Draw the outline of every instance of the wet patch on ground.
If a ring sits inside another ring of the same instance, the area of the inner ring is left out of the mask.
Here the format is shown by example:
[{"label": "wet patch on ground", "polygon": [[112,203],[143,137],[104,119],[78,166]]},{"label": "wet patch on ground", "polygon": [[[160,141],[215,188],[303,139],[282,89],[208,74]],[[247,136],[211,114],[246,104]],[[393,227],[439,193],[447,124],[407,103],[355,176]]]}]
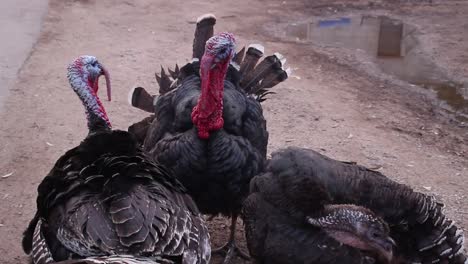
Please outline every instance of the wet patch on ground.
[{"label": "wet patch on ground", "polygon": [[354,51],[364,51],[376,66],[383,72],[412,85],[427,89],[434,94],[437,99],[433,102],[437,109],[452,119],[466,123],[468,119],[468,83],[451,78],[424,50],[424,43],[419,39],[420,32],[416,26],[385,16],[375,16],[363,15],[361,16],[350,16],[330,18],[316,18],[306,21],[284,24],[279,26],[279,30],[275,30],[275,35],[283,40],[329,47],[345,48]]}]

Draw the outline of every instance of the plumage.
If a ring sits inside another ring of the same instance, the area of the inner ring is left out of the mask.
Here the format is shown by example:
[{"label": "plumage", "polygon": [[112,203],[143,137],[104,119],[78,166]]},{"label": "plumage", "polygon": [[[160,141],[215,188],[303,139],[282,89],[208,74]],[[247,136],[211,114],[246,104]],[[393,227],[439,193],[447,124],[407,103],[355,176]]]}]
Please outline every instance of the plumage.
[{"label": "plumage", "polygon": [[153,258],[149,257],[141,257],[129,255],[113,255],[109,256],[90,257],[83,259],[78,259],[68,260],[57,262],[55,264],[174,264],[175,262],[171,260],[163,259],[156,257]]},{"label": "plumage", "polygon": [[[154,99],[151,95],[147,93],[145,89],[141,87],[134,87],[129,93],[128,100],[130,105],[136,105],[140,109],[151,113],[154,112]],[[159,76],[157,75],[156,75],[158,80]]]},{"label": "plumage", "polygon": [[[152,162],[144,153],[135,137],[126,131],[111,130],[102,105],[96,95],[97,87],[88,87],[85,83],[96,83],[100,73],[91,73],[91,79],[83,78],[84,85],[75,89],[77,94],[88,93],[96,98],[96,107],[84,102],[88,115],[89,134],[78,146],[66,152],[56,163],[38,187],[37,211],[23,237],[23,247],[26,253],[32,253],[33,263],[40,264],[60,262],[66,263],[208,263],[210,258],[209,236],[205,223],[194,202],[180,182],[166,169],[160,164]],[[81,67],[74,72],[81,75],[91,67],[99,68],[100,64],[89,56],[77,58],[72,67]],[[101,125],[97,126],[93,124],[99,116],[106,122],[98,121]],[[88,258],[77,262],[65,260]],[[153,262],[144,262],[145,257]],[[119,258],[114,255],[127,255]],[[79,79],[79,75],[72,78]]]},{"label": "plumage", "polygon": [[[193,49],[193,61],[182,67],[170,91],[159,96],[155,105],[155,118],[149,128],[144,141],[144,149],[158,162],[172,169],[194,199],[203,214],[221,214],[235,218],[240,211],[244,199],[248,193],[248,186],[251,178],[263,169],[267,151],[268,134],[262,108],[256,97],[267,90],[254,90],[249,88],[259,86],[266,76],[278,73],[278,63],[260,63],[262,69],[256,71],[255,65],[258,60],[252,61],[251,54],[257,57],[259,49],[264,49],[259,45],[251,45],[245,58],[250,61],[246,65],[242,51],[235,55],[234,36],[229,33],[220,33],[213,36],[214,16],[207,15],[198,18]],[[247,76],[241,74],[237,63],[248,66],[254,73]],[[246,87],[239,82],[243,79],[250,85]],[[284,63],[279,66],[285,74]],[[265,58],[271,60],[275,55]],[[203,30],[206,34],[199,34]]]},{"label": "plumage", "polygon": [[[202,212],[213,214],[222,213],[229,216],[232,210],[240,210],[241,202],[240,198],[248,193],[248,183],[253,176],[261,170],[266,152],[267,133],[261,109],[257,102],[252,98],[247,98],[241,93],[230,82],[225,83],[224,97],[230,99],[225,101],[224,110],[224,129],[213,133],[207,142],[199,139],[190,118],[191,111],[199,95],[199,85],[196,77],[192,76],[170,96],[161,97],[156,105],[157,113],[148,133],[144,144],[146,151],[158,161],[173,169],[183,183],[190,191]],[[244,127],[240,126],[244,120]]]},{"label": "plumage", "polygon": [[192,58],[196,58],[201,60],[203,54],[205,49],[205,44],[207,40],[213,36],[213,29],[216,22],[216,17],[212,14],[206,14],[201,16],[197,20],[197,25],[194,38],[193,45]]},{"label": "plumage", "polygon": [[[309,149],[289,148],[273,153],[265,173],[254,178],[251,183],[251,193],[245,202],[243,210],[248,245],[251,254],[262,263],[368,263],[370,257],[363,251],[343,245],[339,245],[336,240],[325,234],[323,230],[310,228],[304,219],[309,215],[320,214],[320,208],[327,204],[353,204],[367,208],[383,219],[390,226],[390,235],[396,242],[393,263],[465,263],[466,257],[463,252],[463,234],[461,229],[445,216],[442,210],[443,205],[430,196],[413,191],[410,187],[395,182],[381,174],[354,163],[336,161]],[[320,217],[312,222],[322,221]]]},{"label": "plumage", "polygon": [[[159,76],[156,72],[155,76],[158,84],[160,88],[159,90],[159,94],[164,94],[171,90],[171,86],[174,81],[169,73],[169,76],[161,65],[161,71]],[[145,93],[144,97],[146,97],[150,94],[146,95]],[[170,74],[171,71],[172,70],[168,70]]]}]

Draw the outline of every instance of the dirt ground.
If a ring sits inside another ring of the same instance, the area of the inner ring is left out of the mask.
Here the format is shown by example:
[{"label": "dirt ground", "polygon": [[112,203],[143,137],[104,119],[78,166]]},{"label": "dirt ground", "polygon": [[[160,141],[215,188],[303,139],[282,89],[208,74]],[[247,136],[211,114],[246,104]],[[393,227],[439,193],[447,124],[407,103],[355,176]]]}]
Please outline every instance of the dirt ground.
[{"label": "dirt ground", "polygon": [[0,36],[7,36],[0,41],[0,109],[2,108],[3,102],[7,95],[8,89],[16,78],[16,74],[18,70],[29,55],[32,47],[36,41],[41,29],[41,21],[47,10],[47,0],[37,0],[32,2],[28,0],[4,0],[0,2]]},{"label": "dirt ground", "polygon": [[[41,34],[30,56],[22,68],[1,114],[0,141],[0,175],[12,175],[0,178],[0,263],[25,263],[26,257],[20,247],[20,237],[35,209],[36,187],[57,159],[67,150],[77,145],[87,132],[82,106],[68,85],[65,74],[67,64],[78,55],[87,54],[96,56],[109,69],[113,85],[113,102],[104,102],[114,128],[126,129],[128,125],[143,118],[146,114],[127,105],[127,93],[130,88],[139,85],[155,90],[154,72],[162,65],[184,64],[190,57],[195,18],[210,11],[218,16],[216,31],[230,31],[236,34],[240,46],[257,42],[266,46],[266,53],[280,52],[286,56],[294,72],[290,79],[276,88],[277,93],[263,104],[270,134],[269,152],[291,145],[313,148],[333,158],[354,161],[380,170],[389,177],[412,186],[419,191],[434,194],[447,205],[446,213],[464,228],[468,228],[468,161],[468,129],[465,125],[450,122],[437,112],[431,98],[427,93],[396,81],[371,67],[364,67],[345,51],[279,40],[270,34],[269,27],[287,21],[298,21],[306,17],[333,16],[344,14],[384,14],[401,18],[421,28],[427,44],[426,48],[436,62],[453,75],[468,76],[468,27],[466,20],[468,1],[394,1],[259,0],[255,1],[241,0],[234,2],[225,0],[173,1],[149,0],[130,1],[96,0],[51,0]],[[227,239],[228,220],[217,218],[210,223],[213,245],[217,246]],[[239,230],[238,238],[244,245],[243,234]]]}]

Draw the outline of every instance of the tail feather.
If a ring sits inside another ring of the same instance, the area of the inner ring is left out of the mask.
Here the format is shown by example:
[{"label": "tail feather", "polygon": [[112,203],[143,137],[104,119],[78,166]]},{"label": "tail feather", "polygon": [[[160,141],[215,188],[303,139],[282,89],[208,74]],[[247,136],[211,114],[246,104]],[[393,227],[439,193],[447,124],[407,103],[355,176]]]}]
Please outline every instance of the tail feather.
[{"label": "tail feather", "polygon": [[154,111],[154,102],[155,96],[150,95],[143,87],[138,87],[131,89],[128,96],[128,101],[130,105],[147,112],[153,113]]},{"label": "tail feather", "polygon": [[23,234],[22,245],[23,249],[26,254],[30,254],[32,250],[33,241],[37,224],[39,220],[39,217],[37,211],[35,215],[33,218],[30,222],[27,228],[24,232]]},{"label": "tail feather", "polygon": [[169,73],[172,79],[176,79],[177,77],[177,75],[175,71],[172,71],[169,67],[168,69]]},{"label": "tail feather", "polygon": [[54,260],[51,253],[46,241],[42,234],[41,229],[42,221],[38,219],[34,232],[32,248],[31,256],[32,258],[32,262],[36,264],[45,264],[54,263]]},{"label": "tail feather", "polygon": [[243,61],[245,53],[245,47],[243,47],[240,51],[236,53],[237,54],[233,57],[232,61],[238,65],[241,65],[242,60]]},{"label": "tail feather", "polygon": [[252,90],[258,85],[260,81],[268,75],[272,70],[277,69],[281,69],[281,61],[274,55],[272,55],[267,57],[256,66],[253,70],[246,74],[245,78],[243,78],[241,82],[241,86],[245,89],[245,91],[249,93],[253,93]]},{"label": "tail feather", "polygon": [[195,33],[193,44],[193,49],[192,58],[198,58],[200,61],[204,51],[206,42],[209,38],[213,36],[214,28],[216,21],[216,17],[212,14],[206,14],[201,16],[197,19],[197,23]]},{"label": "tail feather", "polygon": [[284,81],[288,76],[287,72],[283,68],[283,66],[285,61],[280,53],[274,53],[276,54],[267,57],[254,69],[250,75],[246,78],[248,82],[245,86],[251,94],[256,94],[261,88],[265,89],[270,88],[277,84],[278,77],[280,81]]},{"label": "tail feather", "polygon": [[[143,87],[137,87],[130,90],[128,96],[128,100],[129,104],[135,107],[150,113],[154,113],[154,109],[155,101],[159,97],[156,95],[152,95],[146,91]],[[174,89],[177,85],[177,79],[180,73],[180,68],[176,63],[175,69],[171,70],[169,67],[167,70],[167,74],[165,69],[161,65],[161,70],[160,74],[155,73],[155,77],[157,82],[159,86],[159,95],[163,95],[169,92]]]},{"label": "tail feather", "polygon": [[160,77],[156,72],[155,76],[159,86],[159,94],[162,95],[170,91],[171,90],[171,86],[173,82],[173,79],[171,79],[170,75],[166,74],[166,73],[163,67],[161,65],[161,70]]},{"label": "tail feather", "polygon": [[177,79],[177,77],[178,77],[180,73],[180,69],[177,63],[175,66],[175,67],[173,79]]},{"label": "tail feather", "polygon": [[243,80],[246,75],[245,73],[247,73],[251,72],[257,63],[259,59],[263,56],[264,52],[264,48],[262,45],[258,44],[252,44],[248,47],[244,60],[241,62],[240,67],[241,83],[246,81]]},{"label": "tail feather", "polygon": [[291,73],[291,69],[287,67],[286,71],[283,67],[280,68],[270,72],[261,83],[259,87],[260,88],[270,88],[276,85],[281,82],[285,81],[290,75]]},{"label": "tail feather", "polygon": [[[237,72],[239,77],[238,81],[242,89],[248,94],[254,95],[257,101],[261,102],[265,100],[267,95],[275,93],[268,90],[285,80],[291,75],[291,69],[284,67],[286,60],[281,54],[277,53],[267,57],[257,65],[264,52],[264,47],[259,44],[250,44],[247,49],[244,47],[238,52],[235,55],[231,61],[231,64]],[[213,14],[206,14],[199,17],[197,21],[193,45],[192,63],[198,63],[203,55],[206,42],[213,35],[216,18]],[[178,86],[184,75],[183,70],[176,65],[175,70],[168,69],[168,75],[162,67],[160,75],[155,74],[156,79],[159,86],[159,94],[162,95],[167,93],[174,89]]]},{"label": "tail feather", "polygon": [[149,258],[137,256],[123,255],[114,255],[110,256],[102,256],[90,257],[83,259],[77,259],[67,260],[54,263],[56,264],[165,264],[174,263],[173,261],[164,259],[159,257]]},{"label": "tail feather", "polygon": [[[241,62],[240,71],[241,76],[240,85],[246,92],[246,93],[256,95],[256,99],[261,102],[266,100],[266,95],[270,94],[274,94],[274,92],[269,91],[269,89],[286,80],[291,73],[291,69],[289,68],[285,69],[285,65],[286,59],[280,53],[276,53],[273,55],[268,56],[257,65],[257,63],[263,54],[264,50],[262,45],[254,44],[249,46],[247,52],[243,61]],[[237,57],[234,58],[238,61],[241,56]],[[241,54],[242,49],[238,54]]]},{"label": "tail feather", "polygon": [[444,214],[443,209],[444,205],[435,201],[435,198],[431,196],[426,196],[421,200],[419,201],[420,209],[416,211],[423,216],[416,219],[420,224],[413,227],[413,233],[419,237],[415,246],[416,246],[417,252],[414,261],[419,260],[423,263],[447,263],[460,264],[465,263],[466,259],[465,253],[463,252],[464,238],[463,231],[455,225],[454,221],[447,218]]},{"label": "tail feather", "polygon": [[180,71],[178,64],[176,64],[175,67],[174,71],[169,68],[168,67],[168,71],[172,80],[176,80],[178,78]]}]

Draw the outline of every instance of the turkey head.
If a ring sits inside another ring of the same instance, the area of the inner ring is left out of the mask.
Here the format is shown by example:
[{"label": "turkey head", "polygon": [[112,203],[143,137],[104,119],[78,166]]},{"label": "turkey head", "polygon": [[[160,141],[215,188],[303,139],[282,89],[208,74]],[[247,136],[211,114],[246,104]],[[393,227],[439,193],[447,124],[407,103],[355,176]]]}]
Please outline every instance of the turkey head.
[{"label": "turkey head", "polygon": [[97,94],[99,87],[99,77],[104,75],[106,80],[107,92],[108,100],[111,101],[111,87],[109,74],[103,65],[93,56],[84,55],[79,57],[72,63],[68,67],[68,77],[70,84],[81,100],[86,109],[86,113],[88,122],[88,127],[91,132],[101,128],[110,129],[111,125],[104,108]]},{"label": "turkey head", "polygon": [[220,33],[210,38],[206,43],[204,55],[202,56],[200,64],[201,94],[195,107],[192,112],[192,122],[197,127],[199,139],[208,139],[210,131],[220,130],[224,124],[223,115],[223,100],[224,80],[231,60],[235,53],[235,39],[233,35],[229,33]]},{"label": "turkey head", "polygon": [[330,236],[342,243],[352,247],[367,251],[373,254],[380,263],[392,263],[393,255],[393,248],[396,244],[389,235],[389,230],[388,225],[384,221],[369,210],[363,207],[352,205],[326,205],[320,216],[307,218],[307,222],[313,226],[321,228]]}]

